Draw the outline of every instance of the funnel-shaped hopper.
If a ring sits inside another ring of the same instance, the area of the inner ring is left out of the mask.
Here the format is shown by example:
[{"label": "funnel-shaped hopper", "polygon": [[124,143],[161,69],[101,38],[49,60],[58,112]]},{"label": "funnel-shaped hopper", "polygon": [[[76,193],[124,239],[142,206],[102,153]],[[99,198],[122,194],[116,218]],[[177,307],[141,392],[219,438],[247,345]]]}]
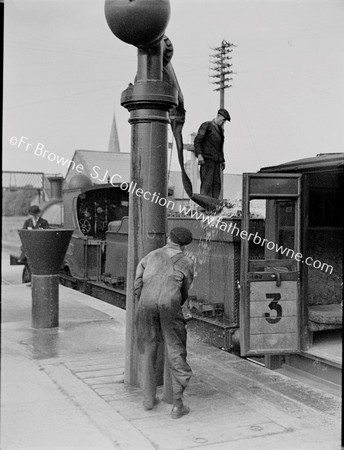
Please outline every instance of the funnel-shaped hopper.
[{"label": "funnel-shaped hopper", "polygon": [[74,230],[70,229],[56,229],[28,230],[24,229],[18,231],[31,272],[34,275],[49,275],[58,274]]}]

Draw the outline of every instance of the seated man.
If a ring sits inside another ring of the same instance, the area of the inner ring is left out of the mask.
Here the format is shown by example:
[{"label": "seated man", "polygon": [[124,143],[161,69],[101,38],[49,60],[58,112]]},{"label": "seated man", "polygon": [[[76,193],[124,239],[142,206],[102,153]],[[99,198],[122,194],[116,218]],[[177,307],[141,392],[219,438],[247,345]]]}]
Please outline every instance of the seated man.
[{"label": "seated man", "polygon": [[121,200],[120,205],[115,208],[113,214],[112,220],[109,222],[108,227],[108,231],[118,231],[122,223],[122,218],[128,216],[129,212],[129,202],[125,200]]},{"label": "seated man", "polygon": [[128,216],[129,212],[129,202],[125,200],[121,200],[120,204],[115,210],[115,215],[114,219],[115,221],[122,220],[123,217]]}]

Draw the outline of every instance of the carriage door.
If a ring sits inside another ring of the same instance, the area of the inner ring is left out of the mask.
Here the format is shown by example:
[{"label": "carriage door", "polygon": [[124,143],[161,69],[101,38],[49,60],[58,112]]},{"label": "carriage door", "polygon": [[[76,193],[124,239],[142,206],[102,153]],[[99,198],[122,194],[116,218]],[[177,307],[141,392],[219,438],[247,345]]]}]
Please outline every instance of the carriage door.
[{"label": "carriage door", "polygon": [[271,173],[243,174],[243,210],[241,238],[241,291],[240,314],[241,342],[241,356],[272,354],[274,355],[298,352],[300,348],[300,259],[300,208],[301,174],[269,174]]}]

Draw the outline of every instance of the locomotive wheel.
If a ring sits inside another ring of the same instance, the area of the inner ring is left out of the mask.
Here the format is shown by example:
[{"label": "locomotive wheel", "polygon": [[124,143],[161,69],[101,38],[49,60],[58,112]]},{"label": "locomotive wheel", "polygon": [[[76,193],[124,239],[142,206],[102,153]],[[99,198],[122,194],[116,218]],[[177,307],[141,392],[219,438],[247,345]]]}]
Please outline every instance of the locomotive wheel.
[{"label": "locomotive wheel", "polygon": [[79,221],[79,225],[82,232],[82,233],[86,234],[86,233],[90,232],[91,228],[91,224],[89,220],[87,219],[80,219]]}]

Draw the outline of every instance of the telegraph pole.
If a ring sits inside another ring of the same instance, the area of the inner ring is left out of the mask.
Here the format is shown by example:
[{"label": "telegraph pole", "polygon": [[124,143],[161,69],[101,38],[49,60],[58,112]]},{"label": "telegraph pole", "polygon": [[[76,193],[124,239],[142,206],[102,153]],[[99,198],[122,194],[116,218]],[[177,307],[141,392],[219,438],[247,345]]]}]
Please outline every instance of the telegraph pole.
[{"label": "telegraph pole", "polygon": [[229,84],[232,79],[228,77],[233,73],[231,69],[232,65],[231,61],[232,57],[230,54],[233,50],[234,44],[230,43],[225,40],[223,40],[220,47],[213,48],[214,53],[210,55],[212,59],[211,63],[214,65],[210,69],[215,72],[215,75],[209,75],[217,80],[211,83],[218,86],[214,91],[220,91],[220,108],[224,108],[225,100],[224,102],[225,97],[224,94],[226,89],[233,85]]}]

